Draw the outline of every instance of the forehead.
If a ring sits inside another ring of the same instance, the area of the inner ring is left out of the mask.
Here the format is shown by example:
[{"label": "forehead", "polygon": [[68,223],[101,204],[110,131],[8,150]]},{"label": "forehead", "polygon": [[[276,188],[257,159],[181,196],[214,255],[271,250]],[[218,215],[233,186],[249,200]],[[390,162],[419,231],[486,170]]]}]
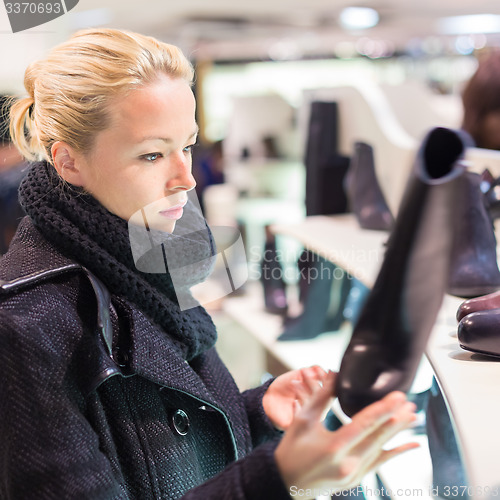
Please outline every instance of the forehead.
[{"label": "forehead", "polygon": [[194,95],[190,86],[186,81],[178,78],[172,78],[162,75],[157,81],[137,88],[112,102],[109,108],[109,112],[111,119],[111,126],[130,127],[146,135],[156,132],[165,132],[165,128],[175,128],[181,131],[185,128],[189,129],[191,134],[195,123],[195,110],[196,106]]}]

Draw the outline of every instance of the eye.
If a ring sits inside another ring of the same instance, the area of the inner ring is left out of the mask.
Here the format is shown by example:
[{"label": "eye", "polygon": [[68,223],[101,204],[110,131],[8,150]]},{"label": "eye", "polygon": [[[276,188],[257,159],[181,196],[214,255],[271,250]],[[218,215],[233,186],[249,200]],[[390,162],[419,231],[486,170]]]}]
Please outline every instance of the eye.
[{"label": "eye", "polygon": [[193,148],[196,146],[196,143],[192,143],[194,144],[189,145],[182,149],[186,153],[192,153]]},{"label": "eye", "polygon": [[154,162],[158,160],[159,158],[163,156],[161,153],[157,152],[153,153],[151,153],[145,154],[140,156],[141,159],[150,162]]}]

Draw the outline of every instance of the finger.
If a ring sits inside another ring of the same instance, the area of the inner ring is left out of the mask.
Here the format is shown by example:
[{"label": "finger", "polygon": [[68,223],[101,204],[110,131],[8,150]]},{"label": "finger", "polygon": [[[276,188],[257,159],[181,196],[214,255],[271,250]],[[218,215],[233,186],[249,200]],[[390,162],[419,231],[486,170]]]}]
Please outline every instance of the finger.
[{"label": "finger", "polygon": [[354,461],[355,465],[357,463],[355,472],[354,473],[354,477],[349,478],[352,483],[359,483],[370,471],[375,471],[387,461],[406,452],[421,447],[417,442],[409,442],[389,450],[379,450],[379,452],[373,456],[371,460],[367,460],[365,464],[361,464],[358,462]]},{"label": "finger", "polygon": [[402,407],[388,420],[378,427],[374,428],[373,432],[369,434],[353,448],[350,454],[360,457],[378,456],[385,445],[389,441],[401,431],[410,427],[415,422],[416,418],[414,412],[416,408],[413,403],[407,403]]},{"label": "finger", "polygon": [[310,396],[312,391],[310,388],[304,381],[300,380],[292,380],[291,382],[295,396],[295,398],[299,400],[299,401],[303,401]]},{"label": "finger", "polygon": [[374,460],[372,464],[367,467],[366,472],[377,469],[382,465],[391,459],[404,453],[418,448],[420,447],[420,444],[416,442],[409,442],[389,450],[382,450],[378,457]]},{"label": "finger", "polygon": [[310,367],[314,372],[315,377],[317,381],[322,381],[327,377],[328,373],[325,369],[318,365],[314,365]]},{"label": "finger", "polygon": [[326,372],[319,366],[315,365],[315,366],[304,368],[300,370],[303,381],[311,394],[317,385],[321,385],[325,378]]},{"label": "finger", "polygon": [[[363,475],[374,468],[377,467],[394,456],[410,449],[417,447],[419,443],[407,443],[391,450],[388,453],[382,448],[401,431],[408,428],[416,419],[414,403],[406,403],[400,410],[381,426],[368,436],[354,448],[348,452],[346,458],[351,457],[357,464],[358,473],[361,471]],[[338,460],[346,460],[339,453]]]},{"label": "finger", "polygon": [[354,415],[350,423],[343,426],[334,433],[337,434],[338,445],[343,448],[350,446],[351,448],[355,446],[382,425],[393,416],[395,412],[407,402],[405,394],[400,392],[393,392],[386,396],[381,400],[366,407],[358,413]]},{"label": "finger", "polygon": [[310,395],[303,400],[301,413],[310,419],[316,421],[320,421],[325,409],[330,402],[332,394],[335,379],[335,375],[333,372],[328,374],[324,382],[323,386],[316,385]]}]

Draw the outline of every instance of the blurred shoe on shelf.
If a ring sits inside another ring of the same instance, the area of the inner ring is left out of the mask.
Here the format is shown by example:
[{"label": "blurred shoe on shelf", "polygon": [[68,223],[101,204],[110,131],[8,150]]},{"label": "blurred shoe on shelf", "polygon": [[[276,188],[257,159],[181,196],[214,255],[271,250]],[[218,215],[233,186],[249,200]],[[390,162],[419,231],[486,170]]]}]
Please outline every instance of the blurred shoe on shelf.
[{"label": "blurred shoe on shelf", "polygon": [[341,154],[338,149],[339,113],[338,104],[334,102],[312,101],[310,108],[310,115],[308,127],[304,161],[306,170],[305,203],[307,216],[346,213],[347,200],[343,185],[344,179],[349,166],[349,158]]},{"label": "blurred shoe on shelf", "polygon": [[459,322],[458,329],[458,338],[460,346],[464,349],[470,351],[491,356],[500,357],[500,337],[499,333],[500,317],[500,308],[495,309],[485,310],[471,313],[467,315]]},{"label": "blurred shoe on shelf", "polygon": [[473,172],[468,172],[458,180],[459,198],[454,211],[454,240],[452,252],[448,293],[456,296],[468,298],[475,297],[492,293],[500,289],[500,273],[497,263],[496,239],[492,220],[487,211],[481,187],[481,175]]},{"label": "blurred shoe on shelf", "polygon": [[266,238],[263,256],[261,262],[261,274],[260,279],[263,286],[265,308],[267,312],[274,314],[285,315],[288,309],[286,293],[286,286],[283,277],[283,270],[279,258],[274,237],[268,228],[266,228]]},{"label": "blurred shoe on shelf", "polygon": [[302,260],[300,270],[301,301],[303,306],[303,312],[296,318],[286,318],[284,324],[285,329],[282,334],[278,337],[277,341],[291,341],[306,340],[318,337],[322,333],[338,331],[346,319],[344,315],[344,309],[348,299],[352,280],[345,272],[329,261],[314,253],[308,252],[307,263]]},{"label": "blurred shoe on shelf", "polygon": [[389,230],[394,223],[394,219],[387,204],[377,179],[375,170],[373,148],[369,145],[363,142],[356,142],[354,145],[354,151],[345,180],[345,188],[350,209],[354,214],[360,226],[365,229],[380,230]]},{"label": "blurred shoe on shelf", "polygon": [[459,306],[456,317],[459,323],[463,318],[469,314],[480,311],[486,310],[490,310],[500,308],[500,291],[485,295],[478,297],[472,298],[465,301]]}]

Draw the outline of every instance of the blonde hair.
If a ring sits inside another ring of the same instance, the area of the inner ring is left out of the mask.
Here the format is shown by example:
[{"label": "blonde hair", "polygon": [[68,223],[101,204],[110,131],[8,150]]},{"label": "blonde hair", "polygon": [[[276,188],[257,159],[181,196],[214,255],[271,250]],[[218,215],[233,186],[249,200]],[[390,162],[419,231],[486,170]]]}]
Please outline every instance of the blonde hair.
[{"label": "blonde hair", "polygon": [[53,48],[46,59],[30,64],[25,72],[24,85],[29,97],[19,99],[12,105],[10,115],[10,131],[13,141],[22,154],[29,160],[46,160],[52,164],[51,150],[52,144],[57,141],[64,141],[81,153],[90,151],[95,135],[106,128],[108,123],[107,107],[112,99],[138,87],[155,81],[161,73],[176,78],[184,79],[191,84],[194,76],[193,66],[177,47],[157,40],[151,37],[115,29],[85,29],[77,32],[66,42]]}]

